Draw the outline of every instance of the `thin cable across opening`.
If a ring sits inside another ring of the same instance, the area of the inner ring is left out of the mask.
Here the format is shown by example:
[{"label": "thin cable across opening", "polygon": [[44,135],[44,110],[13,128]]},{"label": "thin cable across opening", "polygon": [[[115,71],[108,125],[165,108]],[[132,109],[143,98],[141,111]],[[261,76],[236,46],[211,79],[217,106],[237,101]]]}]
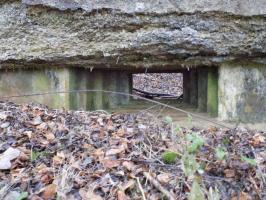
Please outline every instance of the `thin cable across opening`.
[{"label": "thin cable across opening", "polygon": [[104,93],[111,94],[123,95],[133,97],[139,99],[140,99],[159,105],[184,113],[191,116],[211,123],[222,127],[231,129],[231,127],[225,125],[209,119],[205,117],[186,111],[180,108],[175,107],[170,105],[165,104],[155,100],[150,99],[136,95],[123,92],[110,91],[106,90],[93,90],[95,89],[89,90],[86,89],[82,90],[76,90],[58,91],[42,92],[38,93],[34,93],[18,95],[4,96],[0,97],[0,99],[10,99],[14,98],[31,97],[35,96],[52,95],[58,94],[77,93],[81,93],[96,92],[100,92]]}]

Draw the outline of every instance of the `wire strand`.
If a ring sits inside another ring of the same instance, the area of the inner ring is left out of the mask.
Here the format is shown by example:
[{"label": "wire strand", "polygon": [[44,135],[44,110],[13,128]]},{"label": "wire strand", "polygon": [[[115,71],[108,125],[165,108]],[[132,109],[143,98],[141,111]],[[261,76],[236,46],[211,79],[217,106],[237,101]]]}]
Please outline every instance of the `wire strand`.
[{"label": "wire strand", "polygon": [[19,95],[4,96],[0,97],[2,99],[8,99],[26,97],[38,96],[49,95],[61,94],[76,93],[80,93],[95,92],[99,92],[111,94],[123,95],[133,97],[140,99],[159,105],[178,111],[194,117],[211,123],[222,127],[231,129],[232,127],[225,125],[209,119],[205,117],[193,113],[170,105],[168,105],[164,103],[150,99],[136,95],[123,92],[110,91],[106,90],[93,90],[95,89],[89,90],[85,89],[83,90],[77,90],[57,91],[43,92],[38,93],[34,93]]}]

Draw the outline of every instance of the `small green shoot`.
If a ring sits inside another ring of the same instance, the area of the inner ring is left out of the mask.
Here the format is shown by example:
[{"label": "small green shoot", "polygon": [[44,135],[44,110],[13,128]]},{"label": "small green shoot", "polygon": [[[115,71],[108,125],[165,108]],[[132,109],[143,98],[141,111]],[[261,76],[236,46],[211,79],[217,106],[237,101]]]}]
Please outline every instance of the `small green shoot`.
[{"label": "small green shoot", "polygon": [[163,162],[167,164],[171,164],[175,163],[176,159],[178,155],[177,153],[169,151],[167,151],[162,154],[162,158]]},{"label": "small green shoot", "polygon": [[193,153],[197,151],[200,147],[204,145],[204,141],[203,138],[195,133],[191,133],[193,134],[190,134],[186,136],[187,140],[191,142],[190,144],[187,148],[187,149],[189,153]]},{"label": "small green shoot", "polygon": [[182,132],[182,128],[177,124],[175,124],[175,129],[173,130],[177,133],[178,133]]},{"label": "small green shoot", "polygon": [[15,199],[18,200],[23,200],[27,199],[28,195],[28,192],[23,192]]},{"label": "small green shoot", "polygon": [[224,146],[228,146],[230,143],[230,139],[226,138],[225,137],[222,141],[222,142]]},{"label": "small green shoot", "polygon": [[205,197],[200,185],[197,180],[194,180],[192,186],[191,190],[188,196],[188,200],[205,200]]},{"label": "small green shoot", "polygon": [[210,187],[207,195],[208,198],[206,199],[211,200],[220,200],[221,199],[219,191],[216,186],[214,190],[212,187]]},{"label": "small green shoot", "polygon": [[200,167],[201,166],[197,163],[196,158],[194,154],[189,154],[186,152],[185,152],[182,157],[181,160],[182,165],[182,169],[187,177],[193,175]]},{"label": "small green shoot", "polygon": [[166,116],[164,119],[164,122],[168,124],[172,124],[173,122],[172,118],[170,116]]},{"label": "small green shoot", "polygon": [[242,155],[241,158],[241,160],[253,166],[256,166],[257,164],[255,159],[252,159]]},{"label": "small green shoot", "polygon": [[38,158],[43,156],[47,154],[46,153],[45,151],[39,152],[35,151],[31,151],[31,162],[32,162],[38,159]]},{"label": "small green shoot", "polygon": [[192,116],[189,114],[187,114],[187,119],[190,124],[192,124],[192,120],[193,120]]},{"label": "small green shoot", "polygon": [[224,160],[227,154],[226,149],[223,147],[217,147],[215,150],[217,159],[220,160]]}]

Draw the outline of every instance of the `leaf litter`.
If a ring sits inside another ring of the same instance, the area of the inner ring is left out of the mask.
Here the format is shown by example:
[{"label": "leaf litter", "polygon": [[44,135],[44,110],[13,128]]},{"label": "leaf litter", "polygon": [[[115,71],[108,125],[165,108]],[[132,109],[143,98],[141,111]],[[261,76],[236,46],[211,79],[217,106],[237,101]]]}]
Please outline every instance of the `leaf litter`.
[{"label": "leaf litter", "polygon": [[222,199],[244,199],[266,199],[266,149],[266,132],[244,129],[227,129],[213,128],[202,130],[181,128],[171,120],[166,120],[150,114],[142,112],[133,114],[109,114],[102,111],[96,112],[57,110],[39,104],[19,105],[9,102],[0,102],[0,198],[5,200],[18,199],[44,200],[57,199],[98,200],[157,199],[207,199],[211,200]]}]

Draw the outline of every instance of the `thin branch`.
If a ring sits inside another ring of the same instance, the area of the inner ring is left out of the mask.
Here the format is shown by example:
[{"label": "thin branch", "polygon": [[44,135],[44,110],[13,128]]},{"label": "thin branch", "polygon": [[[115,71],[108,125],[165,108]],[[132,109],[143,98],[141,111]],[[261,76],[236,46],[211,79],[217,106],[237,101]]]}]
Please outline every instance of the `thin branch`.
[{"label": "thin branch", "polygon": [[162,193],[170,200],[175,200],[175,198],[174,194],[173,194],[167,190],[155,179],[147,172],[143,172],[143,174],[146,178],[147,179],[151,182],[149,183],[153,183],[151,184]]}]

